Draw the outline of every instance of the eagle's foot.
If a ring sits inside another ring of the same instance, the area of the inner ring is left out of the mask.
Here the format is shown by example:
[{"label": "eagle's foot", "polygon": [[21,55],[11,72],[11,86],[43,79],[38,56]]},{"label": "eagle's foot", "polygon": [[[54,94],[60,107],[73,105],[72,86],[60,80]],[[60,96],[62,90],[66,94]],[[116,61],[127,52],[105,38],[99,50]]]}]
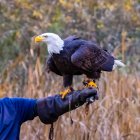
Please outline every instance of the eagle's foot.
[{"label": "eagle's foot", "polygon": [[89,87],[98,88],[97,84],[92,80],[84,80],[83,83],[85,87]]},{"label": "eagle's foot", "polygon": [[61,92],[60,91],[60,95],[62,96],[62,99],[68,94],[74,90],[70,87],[68,87],[68,88]]}]

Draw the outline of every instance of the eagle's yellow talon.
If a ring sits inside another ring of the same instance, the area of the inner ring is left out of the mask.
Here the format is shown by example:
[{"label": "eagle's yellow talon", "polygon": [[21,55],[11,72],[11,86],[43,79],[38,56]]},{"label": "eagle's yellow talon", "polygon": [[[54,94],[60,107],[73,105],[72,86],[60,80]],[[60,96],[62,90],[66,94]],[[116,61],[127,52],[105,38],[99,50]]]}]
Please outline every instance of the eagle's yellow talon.
[{"label": "eagle's yellow talon", "polygon": [[61,92],[60,91],[60,95],[62,96],[62,99],[69,93],[71,92],[70,88],[69,88]]},{"label": "eagle's yellow talon", "polygon": [[97,84],[95,82],[91,81],[86,85],[89,87],[93,87],[97,88]]},{"label": "eagle's yellow talon", "polygon": [[98,88],[97,84],[93,81],[88,81],[85,85],[85,87],[91,87]]}]

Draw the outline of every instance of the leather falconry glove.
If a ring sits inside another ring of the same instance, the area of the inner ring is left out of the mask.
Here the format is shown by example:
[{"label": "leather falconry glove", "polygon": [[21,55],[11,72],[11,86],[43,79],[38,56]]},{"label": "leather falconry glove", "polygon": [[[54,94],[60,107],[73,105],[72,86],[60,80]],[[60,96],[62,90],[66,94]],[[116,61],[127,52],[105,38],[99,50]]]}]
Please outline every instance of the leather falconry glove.
[{"label": "leather falconry glove", "polygon": [[75,109],[80,106],[87,102],[88,100],[92,98],[94,100],[98,99],[98,97],[96,89],[92,88],[84,88],[86,89],[75,91],[73,91],[67,95],[66,95],[64,99],[59,95],[55,95],[53,96],[37,100],[37,109],[38,115],[41,121],[45,124],[51,124],[57,120],[59,116],[60,116],[65,113]]}]

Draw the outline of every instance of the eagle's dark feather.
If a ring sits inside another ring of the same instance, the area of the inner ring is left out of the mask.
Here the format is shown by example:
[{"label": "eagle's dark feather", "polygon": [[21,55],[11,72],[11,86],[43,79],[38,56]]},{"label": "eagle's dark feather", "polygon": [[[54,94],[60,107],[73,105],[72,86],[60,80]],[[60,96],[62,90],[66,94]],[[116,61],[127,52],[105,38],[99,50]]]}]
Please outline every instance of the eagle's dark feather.
[{"label": "eagle's dark feather", "polygon": [[72,79],[73,75],[79,75],[83,74],[87,75],[87,77],[94,79],[94,80],[100,78],[100,75],[101,71],[112,71],[112,70],[114,63],[114,57],[109,53],[98,46],[95,42],[87,41],[75,36],[70,36],[64,40],[64,45],[63,50],[59,53],[61,54],[52,54],[49,58],[47,62],[47,65],[50,70],[51,71],[55,73],[64,77],[64,86],[66,87],[71,85],[72,83]]},{"label": "eagle's dark feather", "polygon": [[46,69],[48,72],[51,71],[57,74],[57,75],[61,75],[62,76],[61,72],[58,70],[54,62],[54,61],[50,55],[47,61],[47,65]]}]

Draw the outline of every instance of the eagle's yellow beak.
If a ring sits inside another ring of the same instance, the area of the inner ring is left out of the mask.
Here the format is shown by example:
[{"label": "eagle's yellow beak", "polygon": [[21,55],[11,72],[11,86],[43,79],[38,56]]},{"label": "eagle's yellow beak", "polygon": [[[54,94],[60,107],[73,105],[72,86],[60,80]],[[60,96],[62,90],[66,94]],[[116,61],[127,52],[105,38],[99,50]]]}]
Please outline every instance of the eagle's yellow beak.
[{"label": "eagle's yellow beak", "polygon": [[42,42],[44,38],[40,36],[36,36],[38,37],[35,37],[35,43],[40,42]]}]

